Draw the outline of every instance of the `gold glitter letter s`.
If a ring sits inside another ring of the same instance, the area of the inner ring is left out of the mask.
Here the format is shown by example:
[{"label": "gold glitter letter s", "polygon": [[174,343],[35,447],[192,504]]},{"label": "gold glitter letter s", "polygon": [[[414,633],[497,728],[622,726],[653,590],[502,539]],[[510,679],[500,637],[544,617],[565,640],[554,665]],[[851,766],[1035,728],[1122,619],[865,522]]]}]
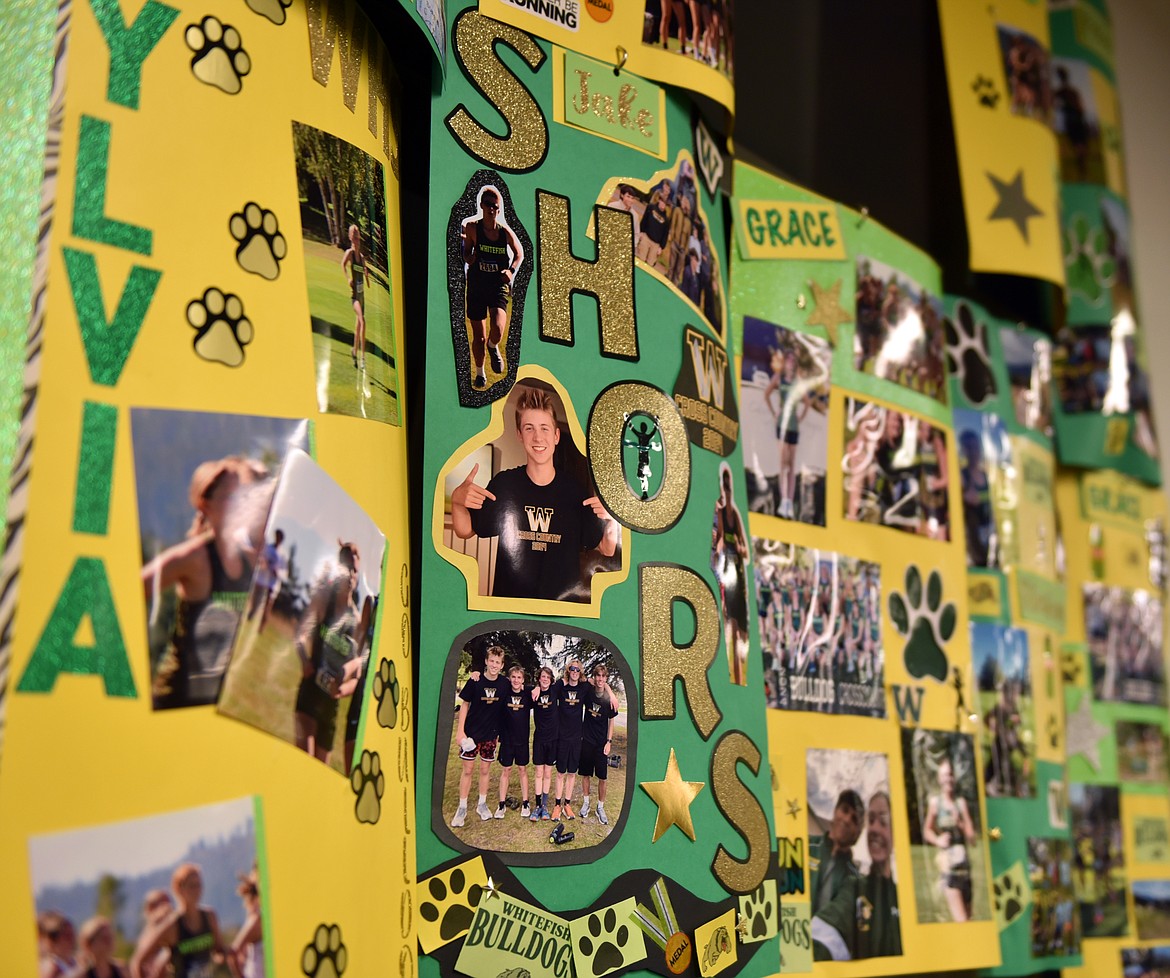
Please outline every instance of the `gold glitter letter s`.
[{"label": "gold glitter letter s", "polygon": [[601,355],[630,360],[639,359],[634,297],[634,263],[632,219],[628,213],[597,205],[593,211],[597,256],[595,260],[577,258],[571,253],[569,203],[567,198],[541,190],[537,192],[539,233],[540,323],[542,340],[572,345],[574,341],[572,317],[572,294],[577,293],[592,295],[599,303]]},{"label": "gold glitter letter s", "polygon": [[546,121],[536,101],[516,76],[495,53],[494,45],[498,40],[516,51],[535,72],[543,63],[545,55],[532,37],[516,28],[483,16],[473,9],[459,15],[453,27],[454,49],[461,68],[472,83],[504,118],[508,131],[502,138],[487,130],[460,103],[445,120],[448,128],[466,151],[487,165],[512,172],[529,172],[542,164],[548,148],[548,130]]},{"label": "gold glitter letter s", "polygon": [[[722,714],[713,699],[707,677],[707,671],[717,656],[720,639],[719,611],[709,586],[693,570],[673,564],[643,563],[639,569],[640,611],[640,645],[643,719],[672,719],[675,715],[675,679],[681,676],[688,705],[697,728],[704,739],[708,738],[721,720]],[[684,601],[695,615],[695,635],[689,644],[675,644],[672,620],[673,605],[676,600]]]},{"label": "gold glitter letter s", "polygon": [[739,762],[746,763],[754,775],[759,772],[761,754],[755,744],[741,731],[730,731],[719,740],[711,757],[711,782],[716,803],[730,823],[748,844],[748,857],[742,861],[731,856],[721,844],[712,863],[712,870],[724,888],[733,893],[748,893],[758,888],[765,878],[770,859],[771,835],[766,816],[758,800],[739,778],[736,769]]}]

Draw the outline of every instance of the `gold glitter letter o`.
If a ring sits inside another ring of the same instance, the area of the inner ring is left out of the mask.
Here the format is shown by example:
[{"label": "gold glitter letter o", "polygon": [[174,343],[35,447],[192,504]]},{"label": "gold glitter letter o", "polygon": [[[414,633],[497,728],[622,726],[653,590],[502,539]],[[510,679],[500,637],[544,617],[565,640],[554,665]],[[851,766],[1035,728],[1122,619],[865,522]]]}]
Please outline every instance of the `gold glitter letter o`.
[{"label": "gold glitter letter o", "polygon": [[[690,482],[690,445],[683,420],[673,400],[658,388],[643,383],[623,382],[604,389],[592,406],[588,428],[588,457],[599,496],[608,511],[625,527],[647,533],[661,533],[673,527],[682,515],[688,499]],[[656,419],[664,444],[664,468],[661,488],[654,498],[643,501],[627,484],[622,462],[623,452],[622,439],[627,417],[636,412],[642,412]]]},{"label": "gold glitter letter o", "polygon": [[748,844],[748,854],[746,860],[735,859],[720,843],[712,864],[712,871],[725,889],[733,893],[748,893],[758,888],[765,878],[770,857],[771,839],[766,816],[757,799],[738,777],[736,769],[739,762],[745,762],[754,774],[758,773],[761,760],[760,750],[742,731],[730,731],[719,740],[712,754],[711,765],[712,790],[717,804],[727,819]]}]

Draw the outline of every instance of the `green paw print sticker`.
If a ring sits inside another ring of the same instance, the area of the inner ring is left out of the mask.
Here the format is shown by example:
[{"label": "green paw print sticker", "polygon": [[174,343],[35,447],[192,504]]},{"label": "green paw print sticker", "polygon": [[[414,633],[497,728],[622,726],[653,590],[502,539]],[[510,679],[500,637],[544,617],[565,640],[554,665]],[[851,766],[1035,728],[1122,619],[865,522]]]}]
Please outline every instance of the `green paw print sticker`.
[{"label": "green paw print sticker", "polygon": [[313,940],[305,946],[302,956],[302,973],[309,978],[340,978],[346,968],[348,956],[346,947],[342,940],[340,927],[336,924],[328,925],[321,923],[316,929]]},{"label": "green paw print sticker", "polygon": [[397,679],[395,663],[383,657],[373,681],[373,694],[378,705],[377,718],[380,725],[393,730],[397,722],[400,687]]},{"label": "green paw print sticker", "polygon": [[1108,238],[1104,229],[1100,227],[1093,227],[1086,215],[1077,213],[1066,225],[1062,234],[1063,251],[1069,291],[1095,306],[1101,303],[1106,293],[1116,280],[1116,264],[1109,250]]},{"label": "green paw print sticker", "polygon": [[906,640],[903,654],[905,667],[911,676],[917,679],[930,677],[940,682],[946,681],[949,673],[947,656],[942,648],[954,634],[958,615],[952,602],[943,603],[942,579],[937,571],[931,571],[924,595],[920,571],[915,564],[907,569],[905,580],[905,595],[895,591],[889,598],[889,613],[896,629]]}]

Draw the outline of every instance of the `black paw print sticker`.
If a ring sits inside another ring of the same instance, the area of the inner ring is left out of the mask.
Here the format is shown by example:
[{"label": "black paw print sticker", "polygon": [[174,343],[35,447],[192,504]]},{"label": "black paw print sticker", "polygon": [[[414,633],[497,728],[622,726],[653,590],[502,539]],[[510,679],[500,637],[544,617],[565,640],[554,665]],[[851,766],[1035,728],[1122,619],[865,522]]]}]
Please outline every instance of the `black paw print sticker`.
[{"label": "black paw print sticker", "polygon": [[756,890],[740,897],[739,913],[747,923],[745,942],[750,943],[764,940],[777,931],[775,916],[776,912],[775,887],[768,887],[767,879]]},{"label": "black paw print sticker", "polygon": [[[585,964],[594,978],[600,978],[621,967],[626,963],[623,951],[630,939],[630,928],[625,924],[618,925],[614,908],[610,907],[602,913],[590,914],[587,923],[587,934],[580,935],[577,948],[584,961],[578,960],[578,965]],[[578,975],[583,970],[578,967]]]},{"label": "black paw print sticker", "polygon": [[380,800],[385,790],[385,777],[381,770],[380,756],[375,752],[363,749],[359,765],[352,770],[350,779],[352,788],[357,798],[355,805],[355,814],[359,822],[373,824],[380,819]]},{"label": "black paw print sticker", "polygon": [[277,25],[282,25],[286,20],[286,10],[292,5],[292,0],[246,0],[248,7],[254,12],[265,17]]},{"label": "black paw print sticker", "polygon": [[395,663],[383,657],[373,681],[373,695],[378,705],[377,718],[380,725],[393,730],[398,720],[398,705],[400,692]]},{"label": "black paw print sticker", "polygon": [[996,107],[1000,97],[993,80],[980,74],[972,82],[971,87],[980,105],[992,109]]},{"label": "black paw print sticker", "polygon": [[187,46],[193,53],[191,69],[196,78],[229,94],[238,94],[242,89],[242,78],[251,71],[251,59],[242,45],[241,36],[235,27],[223,23],[213,16],[204,16],[199,24],[188,24],[184,36]]},{"label": "black paw print sticker", "polygon": [[1059,749],[1062,737],[1063,726],[1055,713],[1050,713],[1047,720],[1046,726],[1047,734],[1050,746],[1054,751]]},{"label": "black paw print sticker", "polygon": [[245,316],[242,302],[237,295],[213,287],[206,289],[201,298],[189,301],[186,312],[187,323],[197,332],[192,343],[196,353],[203,359],[237,368],[245,361],[244,347],[252,341],[254,334],[252,324]]},{"label": "black paw print sticker", "polygon": [[1065,685],[1074,686],[1082,686],[1084,667],[1082,655],[1074,650],[1062,650],[1061,657],[1061,666],[1062,678]]},{"label": "black paw print sticker", "polygon": [[943,580],[937,571],[931,570],[924,595],[920,572],[916,565],[911,565],[907,570],[905,578],[905,596],[895,590],[889,597],[889,613],[896,629],[906,640],[903,654],[905,667],[913,678],[922,679],[929,676],[943,683],[949,676],[947,656],[941,647],[953,636],[957,622],[957,614],[954,604],[950,602],[943,604]]},{"label": "black paw print sticker", "polygon": [[233,214],[229,220],[229,230],[233,239],[237,242],[236,259],[241,268],[271,281],[279,277],[280,263],[287,256],[287,242],[279,230],[278,221],[274,213],[253,202],[247,202],[241,211]]},{"label": "black paw print sticker", "polygon": [[996,916],[1003,921],[1004,928],[1011,925],[1023,913],[1027,900],[1020,877],[1022,870],[1018,864],[994,879],[992,889]]},{"label": "black paw print sticker", "polygon": [[997,386],[990,364],[986,323],[976,321],[971,306],[960,300],[956,305],[954,319],[948,317],[944,318],[948,357],[952,373],[958,378],[965,398],[973,405],[980,406],[997,393]]},{"label": "black paw print sticker", "polygon": [[445,944],[468,930],[474,917],[474,908],[478,905],[483,889],[477,884],[468,885],[463,869],[457,868],[449,876],[449,885],[438,876],[430,878],[427,888],[428,899],[421,901],[419,912],[424,921],[438,925],[440,944]]},{"label": "black paw print sticker", "polygon": [[304,947],[301,963],[303,974],[311,978],[340,978],[347,965],[347,949],[342,940],[340,927],[336,924],[329,925],[321,924],[317,927],[313,940]]}]

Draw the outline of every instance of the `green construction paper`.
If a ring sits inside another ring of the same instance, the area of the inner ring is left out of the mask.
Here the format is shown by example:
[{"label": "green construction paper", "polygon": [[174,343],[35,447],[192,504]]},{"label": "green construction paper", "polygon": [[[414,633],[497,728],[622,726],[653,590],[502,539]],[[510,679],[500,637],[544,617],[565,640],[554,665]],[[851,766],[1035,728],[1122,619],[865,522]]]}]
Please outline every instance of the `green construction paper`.
[{"label": "green construction paper", "polygon": [[[1030,799],[987,798],[987,824],[990,829],[1000,828],[1002,835],[990,844],[993,887],[1018,862],[1022,862],[1026,873],[1029,838],[1071,839],[1067,823],[1061,828],[1054,827],[1049,818],[1049,786],[1058,786],[1065,780],[1062,766],[1040,760],[1036,765],[1037,795]],[[982,970],[980,974],[1005,978],[1036,973],[1055,968],[1079,966],[1082,960],[1080,955],[1064,957],[1033,957],[1031,946],[1031,924],[1032,906],[1030,902],[1020,915],[1000,933],[1002,962],[999,967]]]},{"label": "green construction paper", "polygon": [[445,79],[447,68],[448,20],[445,8],[447,0],[399,0],[402,6],[421,29],[423,35],[436,59],[441,79]]},{"label": "green construction paper", "polygon": [[[742,352],[743,316],[755,316],[781,326],[829,338],[823,327],[807,324],[815,309],[812,282],[825,291],[839,281],[839,306],[851,321],[837,326],[831,376],[832,384],[872,398],[879,398],[915,412],[949,428],[950,410],[947,404],[907,386],[854,368],[856,265],[862,256],[893,268],[901,280],[908,278],[941,301],[940,268],[924,253],[872,219],[754,167],[737,163],[734,169],[734,190],[738,200],[796,202],[816,205],[820,211],[834,211],[843,240],[846,259],[746,260],[738,264],[732,291],[737,300],[732,322],[738,349]],[[743,236],[749,231],[741,224],[737,229],[736,242],[741,258],[753,257]]]},{"label": "green construction paper", "polygon": [[[579,817],[561,824],[586,840],[607,830],[610,849],[547,846],[559,865],[514,865],[510,867],[543,912],[573,919],[626,871],[670,865],[679,886],[705,901],[729,900],[730,894],[713,873],[712,864],[721,843],[735,862],[747,860],[748,848],[719,804],[720,775],[711,768],[713,746],[731,730],[742,731],[762,752],[766,744],[762,662],[751,625],[745,688],[732,684],[722,626],[714,665],[704,673],[721,717],[709,740],[702,736],[680,684],[676,684],[672,719],[642,719],[642,641],[639,628],[639,564],[658,563],[678,565],[697,575],[719,606],[720,583],[712,564],[712,524],[724,463],[733,474],[734,498],[747,527],[740,447],[725,457],[688,442],[691,474],[685,508],[678,522],[660,534],[624,530],[621,547],[629,571],[606,585],[596,606],[565,601],[538,608],[479,594],[478,580],[470,587],[442,534],[451,490],[472,470],[467,463],[452,486],[439,484],[443,469],[473,453],[481,472],[523,464],[512,415],[500,417],[500,430],[488,433],[501,397],[518,377],[551,382],[571,421],[560,433],[560,452],[592,448],[573,434],[586,431],[599,394],[612,384],[635,380],[671,395],[683,364],[685,330],[688,325],[721,344],[726,342],[677,291],[636,261],[632,274],[638,360],[601,354],[597,301],[581,293],[572,297],[572,345],[541,339],[541,280],[555,255],[542,254],[537,190],[568,199],[569,250],[576,259],[594,260],[600,236],[589,236],[595,204],[608,201],[617,182],[631,182],[647,192],[665,177],[683,188],[682,161],[693,155],[692,104],[675,90],[666,90],[664,123],[669,140],[665,161],[574,127],[553,124],[553,49],[538,40],[545,57],[534,70],[500,46],[506,65],[543,111],[549,139],[546,157],[530,172],[511,172],[503,162],[469,156],[444,122],[456,106],[500,136],[499,113],[456,65],[433,104],[429,208],[434,226],[443,228],[477,173],[502,193],[510,226],[530,238],[519,274],[531,273],[520,323],[509,309],[508,334],[521,333],[514,359],[509,341],[502,369],[487,361],[489,382],[480,407],[460,407],[460,383],[473,390],[467,359],[457,361],[451,329],[453,295],[462,301],[466,281],[458,231],[467,209],[452,216],[453,234],[433,233],[425,247],[430,270],[422,464],[421,578],[429,582],[418,625],[420,657],[417,771],[458,771],[460,761],[450,750],[453,731],[437,722],[438,704],[455,698],[456,688],[442,679],[460,633],[521,628],[576,636],[585,630],[605,637],[630,668],[622,677],[626,699],[618,719],[637,737],[610,775],[611,798],[620,775],[627,787],[620,810],[609,811],[609,827]],[[526,832],[546,846],[551,822],[530,825],[509,808],[503,820],[483,824],[475,811],[477,788],[472,785],[465,829],[449,827],[454,811],[434,809],[430,774],[417,786],[417,850],[420,875],[452,858],[472,831]],[[659,808],[638,783],[664,780],[670,750],[675,750],[683,780],[706,785],[688,806],[696,839],[673,829],[651,844]],[[746,762],[736,765],[736,776],[762,808],[768,849],[776,846],[769,770],[763,764],[754,775]],[[729,267],[722,201],[711,202],[694,174],[695,193],[719,268]],[[779,941],[771,940],[740,954],[741,974],[766,977],[779,969]],[[440,973],[434,957],[420,958],[421,978]],[[614,490],[630,489],[618,457]],[[694,633],[693,615],[675,634],[680,643]],[[459,2],[448,8],[451,24],[468,4]],[[488,794],[497,792],[499,765],[494,765]],[[515,771],[508,791],[519,797]],[[750,624],[753,599],[746,587]]]},{"label": "green construction paper", "polygon": [[1049,16],[1052,54],[1058,57],[1081,58],[1089,61],[1112,81],[1114,77],[1114,48],[1112,26],[1103,0],[1077,0],[1066,9],[1052,10]]}]

